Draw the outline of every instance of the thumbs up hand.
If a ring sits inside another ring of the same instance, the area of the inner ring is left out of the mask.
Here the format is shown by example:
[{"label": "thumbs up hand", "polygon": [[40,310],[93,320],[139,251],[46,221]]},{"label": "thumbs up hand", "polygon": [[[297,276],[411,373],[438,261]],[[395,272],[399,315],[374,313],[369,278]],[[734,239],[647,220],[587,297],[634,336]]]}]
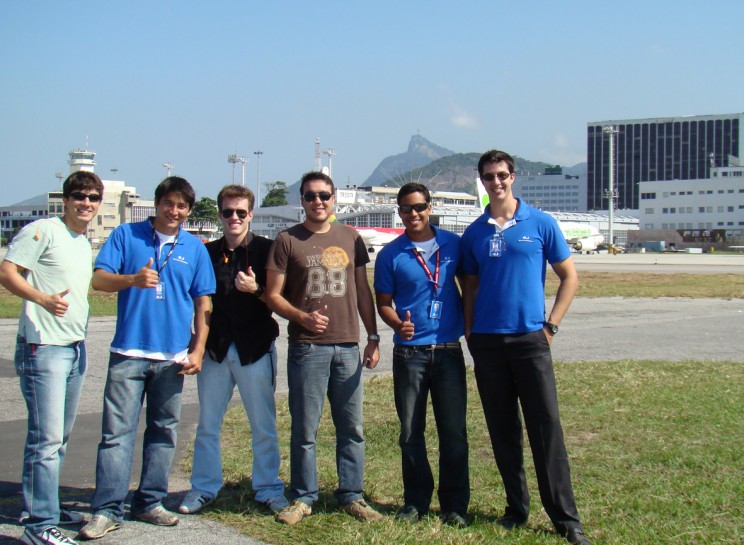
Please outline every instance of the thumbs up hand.
[{"label": "thumbs up hand", "polygon": [[398,327],[398,333],[402,340],[410,340],[414,337],[415,328],[414,324],[411,320],[411,312],[406,310],[405,318]]},{"label": "thumbs up hand", "polygon": [[326,304],[324,307],[310,313],[304,313],[302,320],[302,326],[312,332],[318,334],[322,334],[326,329],[330,319],[326,315],[328,308]]},{"label": "thumbs up hand", "polygon": [[63,298],[70,293],[70,289],[68,288],[59,293],[46,296],[42,304],[43,307],[51,314],[57,317],[63,317],[66,313],[70,303]]},{"label": "thumbs up hand", "polygon": [[252,271],[252,267],[248,267],[246,273],[239,271],[235,279],[235,286],[237,290],[244,292],[251,293],[255,293],[258,289],[258,285],[256,281],[256,274]]},{"label": "thumbs up hand", "polygon": [[159,282],[159,277],[158,272],[151,268],[154,262],[152,256],[148,261],[134,276],[134,286],[140,288],[154,288]]}]

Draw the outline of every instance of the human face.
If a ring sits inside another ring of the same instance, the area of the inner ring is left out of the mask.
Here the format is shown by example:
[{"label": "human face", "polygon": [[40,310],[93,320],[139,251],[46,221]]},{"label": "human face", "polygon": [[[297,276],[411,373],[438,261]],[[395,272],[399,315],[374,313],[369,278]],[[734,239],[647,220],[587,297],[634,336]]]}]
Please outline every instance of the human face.
[{"label": "human face", "polygon": [[[223,227],[223,232],[228,240],[235,241],[242,241],[248,231],[253,215],[249,208],[248,199],[239,197],[229,197],[223,199],[220,217]],[[228,218],[223,217],[222,211],[233,210],[232,214]],[[243,211],[248,213],[242,220],[238,215],[237,211]]]},{"label": "human face", "polygon": [[154,221],[154,226],[157,231],[167,235],[177,235],[180,226],[188,217],[191,211],[188,201],[184,198],[180,192],[168,192],[156,204],[156,213]]},{"label": "human face", "polygon": [[400,200],[399,206],[411,206],[419,204],[426,204],[426,209],[420,212],[413,209],[410,212],[406,213],[399,210],[398,214],[404,224],[407,236],[412,240],[417,241],[428,240],[432,234],[429,225],[429,216],[431,212],[431,205],[426,203],[425,196],[419,192],[414,192],[403,196]]},{"label": "human face", "polygon": [[[64,209],[64,213],[63,218],[66,225],[72,230],[79,233],[83,233],[90,221],[94,218],[98,211],[101,201],[93,202],[86,196],[91,195],[100,195],[97,189],[85,189],[81,190],[75,190],[70,197],[63,197]],[[75,197],[79,197],[85,195],[84,199],[80,200]]]},{"label": "human face", "polygon": [[323,202],[317,194],[315,198],[312,202],[307,202],[304,198],[304,193],[309,192],[319,193],[331,191],[330,185],[323,180],[312,180],[305,183],[302,189],[303,195],[301,202],[306,215],[306,222],[317,226],[327,223],[332,215],[335,202],[335,196],[333,196],[327,201]]},{"label": "human face", "polygon": [[[502,161],[497,163],[486,163],[483,168],[482,178],[493,174],[494,180],[488,182],[481,180],[489,196],[489,200],[494,203],[503,202],[513,199],[512,190],[512,186],[515,178],[514,174],[509,172],[508,164]],[[499,175],[503,176],[504,174],[508,174],[507,178],[503,180],[499,179]]]}]

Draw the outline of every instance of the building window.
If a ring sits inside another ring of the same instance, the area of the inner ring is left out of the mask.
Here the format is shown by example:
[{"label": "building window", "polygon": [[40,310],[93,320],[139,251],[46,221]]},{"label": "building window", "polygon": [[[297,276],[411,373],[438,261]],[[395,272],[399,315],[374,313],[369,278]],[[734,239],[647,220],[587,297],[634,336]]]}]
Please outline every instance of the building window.
[{"label": "building window", "polygon": [[654,213],[654,209],[652,208],[646,208],[645,210],[645,214],[652,214]]},{"label": "building window", "polygon": [[667,208],[663,208],[662,211],[663,214],[667,214],[669,213],[669,209]]}]

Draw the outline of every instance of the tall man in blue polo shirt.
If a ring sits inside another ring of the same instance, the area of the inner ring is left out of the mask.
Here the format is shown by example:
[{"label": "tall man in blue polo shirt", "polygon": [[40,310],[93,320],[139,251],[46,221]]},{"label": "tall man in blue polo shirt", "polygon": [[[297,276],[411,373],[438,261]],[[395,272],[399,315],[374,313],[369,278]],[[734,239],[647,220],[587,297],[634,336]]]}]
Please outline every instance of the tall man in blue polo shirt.
[{"label": "tall man in blue polo shirt", "polygon": [[[578,289],[578,277],[568,247],[556,221],[550,216],[516,198],[511,191],[515,176],[515,164],[511,155],[493,149],[482,155],[478,164],[478,173],[491,201],[484,214],[466,229],[462,239],[464,255],[465,287],[463,294],[466,339],[475,363],[475,374],[495,457],[505,488],[507,500],[506,512],[499,522],[503,527],[512,528],[528,523],[529,499],[523,461],[523,435],[519,409],[521,403],[533,456],[542,503],[556,530],[571,544],[587,545],[575,503],[563,434],[560,422],[550,344]],[[546,320],[544,290],[547,261],[561,281],[554,302]]]},{"label": "tall man in blue polo shirt", "polygon": [[460,238],[455,234],[430,226],[431,198],[429,190],[421,184],[409,183],[400,188],[397,198],[400,217],[405,226],[405,233],[387,245],[376,259],[374,284],[378,311],[381,317],[394,331],[393,371],[395,403],[401,426],[399,442],[402,453],[402,468],[404,487],[404,507],[396,514],[399,519],[413,522],[428,513],[434,487],[432,472],[427,456],[425,436],[427,399],[430,391],[439,438],[439,469],[440,479],[438,493],[443,522],[458,527],[465,527],[470,494],[466,418],[466,384],[464,359],[459,340],[463,333],[462,301],[455,280],[461,265]]}]

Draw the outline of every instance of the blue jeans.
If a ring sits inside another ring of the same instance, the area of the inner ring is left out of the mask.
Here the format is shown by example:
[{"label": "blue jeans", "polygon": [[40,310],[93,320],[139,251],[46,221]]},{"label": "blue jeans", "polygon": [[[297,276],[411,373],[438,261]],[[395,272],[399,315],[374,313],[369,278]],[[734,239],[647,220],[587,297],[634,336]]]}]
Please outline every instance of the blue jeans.
[{"label": "blue jeans", "polygon": [[421,513],[428,512],[434,486],[432,471],[428,460],[425,436],[427,400],[430,391],[439,441],[439,479],[438,496],[442,512],[466,515],[470,497],[467,435],[466,422],[467,394],[464,358],[462,348],[453,348],[433,350],[429,347],[415,347],[396,345],[393,354],[393,370],[395,403],[401,427],[399,442],[402,455],[402,468],[405,504],[415,506]]},{"label": "blue jeans", "polygon": [[175,450],[177,426],[180,418],[181,398],[184,376],[177,374],[183,367],[173,361],[160,361],[125,356],[111,352],[105,391],[101,441],[99,445],[96,470],[96,488],[91,503],[94,513],[101,513],[114,520],[121,521],[124,513],[124,503],[129,488],[132,460],[139,417],[145,396],[147,400],[146,415],[146,429],[144,434],[142,468],[139,486],[133,497],[131,508],[133,513],[142,513],[157,507],[167,494],[169,473]]},{"label": "blue jeans", "polygon": [[363,498],[364,462],[365,441],[363,435],[363,395],[362,370],[358,345],[354,343],[330,345],[304,344],[291,343],[288,348],[288,366],[289,406],[292,419],[291,426],[291,485],[290,498],[311,505],[318,499],[318,489],[316,459],[316,436],[322,413],[324,400],[327,395],[336,432],[336,462],[339,486],[333,493],[341,506]]},{"label": "blue jeans", "polygon": [[223,361],[218,363],[205,356],[201,372],[197,376],[200,411],[199,422],[196,433],[191,479],[192,489],[210,497],[215,497],[222,486],[223,480],[220,441],[223,419],[236,384],[251,427],[253,457],[252,474],[252,483],[257,502],[265,502],[270,499],[284,494],[284,482],[278,478],[280,455],[276,425],[275,399],[276,355],[274,347],[256,362],[242,366],[234,342]]},{"label": "blue jeans", "polygon": [[15,356],[16,373],[20,378],[20,388],[28,409],[28,429],[24,452],[22,484],[25,511],[29,516],[24,523],[31,532],[38,533],[51,526],[56,526],[59,522],[60,507],[58,493],[60,472],[70,434],[73,428],[87,364],[84,341],[65,346],[29,344],[24,337],[18,335]]}]

